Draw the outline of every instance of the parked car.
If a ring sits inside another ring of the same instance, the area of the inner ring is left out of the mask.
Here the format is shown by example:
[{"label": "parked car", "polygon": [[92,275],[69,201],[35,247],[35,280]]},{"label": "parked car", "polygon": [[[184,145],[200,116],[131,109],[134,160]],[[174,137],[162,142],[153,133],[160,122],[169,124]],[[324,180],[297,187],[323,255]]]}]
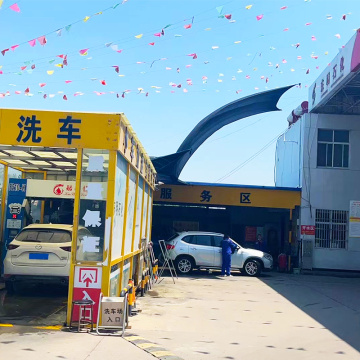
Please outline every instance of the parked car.
[{"label": "parked car", "polygon": [[[222,263],[222,254],[221,243],[224,235],[219,233],[192,231],[180,232],[173,236],[165,243],[170,257],[174,262],[177,271],[182,274],[189,274],[194,268],[215,269],[221,269]],[[249,276],[258,276],[264,270],[271,270],[273,266],[273,260],[271,255],[258,250],[243,248],[233,240],[238,247],[236,251],[232,256],[232,269],[240,270]]]},{"label": "parked car", "polygon": [[[7,253],[4,262],[4,277],[6,287],[10,293],[14,290],[14,283],[24,281],[49,282],[59,282],[64,284],[68,284],[70,270],[71,256],[71,246],[73,226],[60,224],[33,224],[24,228],[7,247]],[[80,241],[79,244],[80,251],[82,246],[81,238],[86,235],[91,237],[91,233],[85,228],[79,227],[78,233]]]}]

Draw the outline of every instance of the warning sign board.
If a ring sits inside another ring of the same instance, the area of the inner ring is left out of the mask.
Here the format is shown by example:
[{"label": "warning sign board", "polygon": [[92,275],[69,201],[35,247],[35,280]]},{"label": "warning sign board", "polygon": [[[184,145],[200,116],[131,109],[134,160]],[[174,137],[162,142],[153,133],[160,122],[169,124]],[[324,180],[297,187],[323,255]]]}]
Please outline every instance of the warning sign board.
[{"label": "warning sign board", "polygon": [[102,268],[100,267],[86,267],[76,266],[75,268],[74,285],[75,288],[97,288],[101,289],[102,272]]},{"label": "warning sign board", "polygon": [[[93,303],[93,320],[96,324],[98,312],[99,300],[101,291],[102,271],[102,267],[88,267],[76,266],[75,269],[74,278],[73,301],[78,300],[91,300]],[[78,322],[79,316],[79,307],[75,306],[73,314],[73,320]],[[90,307],[86,307],[85,314],[80,314],[87,319],[91,319]]]}]

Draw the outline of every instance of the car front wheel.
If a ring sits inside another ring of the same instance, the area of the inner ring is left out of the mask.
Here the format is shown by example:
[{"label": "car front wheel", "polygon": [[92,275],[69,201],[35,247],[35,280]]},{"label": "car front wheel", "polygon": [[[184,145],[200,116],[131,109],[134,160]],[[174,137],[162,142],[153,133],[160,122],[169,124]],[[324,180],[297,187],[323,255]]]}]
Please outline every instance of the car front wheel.
[{"label": "car front wheel", "polygon": [[177,271],[182,274],[188,274],[192,271],[194,267],[194,263],[192,259],[188,257],[182,256],[181,256],[177,258],[175,262],[176,268]]},{"label": "car front wheel", "polygon": [[261,264],[256,260],[252,259],[247,261],[246,262],[244,266],[244,270],[246,274],[246,275],[254,277],[259,275],[261,272]]}]

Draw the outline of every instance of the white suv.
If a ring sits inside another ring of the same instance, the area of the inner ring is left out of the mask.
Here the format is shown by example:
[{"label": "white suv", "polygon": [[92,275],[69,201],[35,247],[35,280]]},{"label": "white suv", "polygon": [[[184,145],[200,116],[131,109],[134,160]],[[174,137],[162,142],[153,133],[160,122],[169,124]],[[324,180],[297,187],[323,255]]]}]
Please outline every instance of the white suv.
[{"label": "white suv", "polygon": [[[187,274],[195,268],[213,269],[211,268],[221,269],[222,263],[222,252],[221,243],[224,235],[219,233],[192,231],[186,232],[179,232],[166,241],[166,247],[170,257],[174,262],[177,271],[183,274]],[[232,256],[232,261],[231,268],[244,272],[250,276],[258,276],[262,270],[271,270],[273,266],[273,260],[271,255],[258,250],[243,248],[231,239],[239,247]]]}]

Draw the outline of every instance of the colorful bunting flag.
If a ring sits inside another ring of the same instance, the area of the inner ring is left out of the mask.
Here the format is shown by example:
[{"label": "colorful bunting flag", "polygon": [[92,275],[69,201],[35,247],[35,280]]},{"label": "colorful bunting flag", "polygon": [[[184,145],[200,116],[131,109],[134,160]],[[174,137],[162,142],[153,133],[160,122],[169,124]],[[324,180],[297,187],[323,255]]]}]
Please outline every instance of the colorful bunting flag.
[{"label": "colorful bunting flag", "polygon": [[18,47],[20,46],[18,45],[14,45],[12,46],[11,47],[12,52],[13,51]]},{"label": "colorful bunting flag", "polygon": [[263,18],[263,14],[256,16],[257,21],[261,20]]},{"label": "colorful bunting flag", "polygon": [[38,42],[43,46],[47,43],[46,37],[45,36],[41,36],[37,38]]},{"label": "colorful bunting flag", "polygon": [[20,9],[18,5],[16,4],[18,3],[15,3],[9,7],[10,9],[14,11],[19,13],[20,11]]},{"label": "colorful bunting flag", "polygon": [[29,41],[28,42],[31,47],[34,47],[36,44],[36,39],[34,39]]},{"label": "colorful bunting flag", "polygon": [[187,24],[185,25],[184,26],[185,29],[189,29],[193,26],[191,24]]},{"label": "colorful bunting flag", "polygon": [[140,35],[136,35],[135,38],[139,39],[143,37],[143,34],[138,34]]}]

